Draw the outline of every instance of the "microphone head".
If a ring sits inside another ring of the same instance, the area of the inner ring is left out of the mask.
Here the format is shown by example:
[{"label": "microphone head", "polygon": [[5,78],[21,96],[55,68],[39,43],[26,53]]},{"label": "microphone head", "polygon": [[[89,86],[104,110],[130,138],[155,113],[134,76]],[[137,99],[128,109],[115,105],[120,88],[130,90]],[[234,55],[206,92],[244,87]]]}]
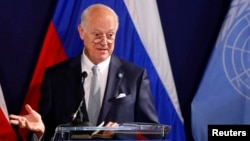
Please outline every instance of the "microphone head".
[{"label": "microphone head", "polygon": [[85,71],[83,72],[82,73],[82,77],[85,78],[88,76],[87,72]]}]

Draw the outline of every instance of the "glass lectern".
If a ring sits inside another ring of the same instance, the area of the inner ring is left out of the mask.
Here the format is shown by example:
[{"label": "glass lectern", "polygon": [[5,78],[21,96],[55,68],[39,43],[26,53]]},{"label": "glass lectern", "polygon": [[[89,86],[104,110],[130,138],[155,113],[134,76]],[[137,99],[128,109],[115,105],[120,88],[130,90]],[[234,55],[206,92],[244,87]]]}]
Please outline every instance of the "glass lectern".
[{"label": "glass lectern", "polygon": [[56,128],[54,136],[52,140],[54,141],[58,141],[83,140],[164,140],[171,129],[171,127],[167,125],[156,124],[146,123],[125,123],[115,127],[107,127],[85,126],[79,126],[63,125],[59,126]]}]

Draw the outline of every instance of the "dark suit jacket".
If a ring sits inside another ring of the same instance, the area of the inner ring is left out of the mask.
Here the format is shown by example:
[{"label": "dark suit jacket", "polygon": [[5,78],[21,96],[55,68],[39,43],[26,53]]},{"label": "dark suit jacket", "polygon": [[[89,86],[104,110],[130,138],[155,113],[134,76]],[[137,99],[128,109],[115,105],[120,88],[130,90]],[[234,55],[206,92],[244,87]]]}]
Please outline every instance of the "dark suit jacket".
[{"label": "dark suit jacket", "polygon": [[[152,98],[148,78],[145,70],[126,61],[120,59],[113,55],[112,54],[109,70],[106,88],[102,106],[98,120],[98,124],[103,121],[111,121],[120,123],[131,122],[143,122],[158,123],[158,119]],[[81,58],[80,55],[76,57],[58,64],[47,69],[46,69],[42,83],[41,92],[41,96],[39,106],[39,112],[42,116],[42,119],[46,127],[45,131],[44,140],[49,141],[54,134],[55,129],[58,125],[68,123],[72,121],[72,114],[76,111],[83,96],[83,92],[81,70]],[[88,118],[84,102],[83,109],[83,116],[84,120],[88,121]],[[118,99],[115,98],[121,93],[124,93],[128,96]],[[123,74],[123,77],[119,77],[118,74]]]}]

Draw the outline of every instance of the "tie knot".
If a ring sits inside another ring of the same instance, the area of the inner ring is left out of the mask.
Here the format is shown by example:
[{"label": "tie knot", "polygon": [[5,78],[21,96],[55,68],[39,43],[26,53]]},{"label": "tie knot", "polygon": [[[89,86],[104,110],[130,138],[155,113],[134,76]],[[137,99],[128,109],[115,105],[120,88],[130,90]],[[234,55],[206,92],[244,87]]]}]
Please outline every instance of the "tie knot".
[{"label": "tie knot", "polygon": [[97,74],[99,70],[98,65],[97,67],[96,65],[92,67],[92,70],[94,74]]}]

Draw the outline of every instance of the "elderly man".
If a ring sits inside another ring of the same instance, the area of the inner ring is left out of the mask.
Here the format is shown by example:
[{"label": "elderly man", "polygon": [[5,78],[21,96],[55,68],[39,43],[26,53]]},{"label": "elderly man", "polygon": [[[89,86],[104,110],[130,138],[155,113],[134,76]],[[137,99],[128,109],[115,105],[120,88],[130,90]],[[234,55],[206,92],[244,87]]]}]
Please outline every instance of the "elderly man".
[{"label": "elderly man", "polygon": [[[81,17],[81,22],[78,27],[79,34],[84,44],[83,52],[76,57],[55,65],[46,69],[43,80],[41,90],[41,96],[38,113],[32,109],[29,105],[25,105],[29,114],[24,116],[10,115],[11,123],[30,130],[34,132],[37,137],[46,141],[50,140],[54,134],[55,128],[59,125],[71,122],[76,117],[72,117],[79,107],[81,102],[81,117],[83,121],[88,121],[93,125],[97,125],[104,121],[106,126],[116,126],[122,123],[131,122],[143,122],[158,123],[158,119],[153,102],[149,85],[149,81],[145,69],[139,67],[124,60],[120,59],[113,54],[115,40],[118,27],[118,17],[114,11],[106,5],[100,4],[94,4],[84,10]],[[93,65],[97,68],[98,78],[97,76],[99,87],[95,89],[98,94],[92,91],[92,79],[96,74],[92,70]],[[94,95],[98,95],[98,98],[94,98]]]}]

